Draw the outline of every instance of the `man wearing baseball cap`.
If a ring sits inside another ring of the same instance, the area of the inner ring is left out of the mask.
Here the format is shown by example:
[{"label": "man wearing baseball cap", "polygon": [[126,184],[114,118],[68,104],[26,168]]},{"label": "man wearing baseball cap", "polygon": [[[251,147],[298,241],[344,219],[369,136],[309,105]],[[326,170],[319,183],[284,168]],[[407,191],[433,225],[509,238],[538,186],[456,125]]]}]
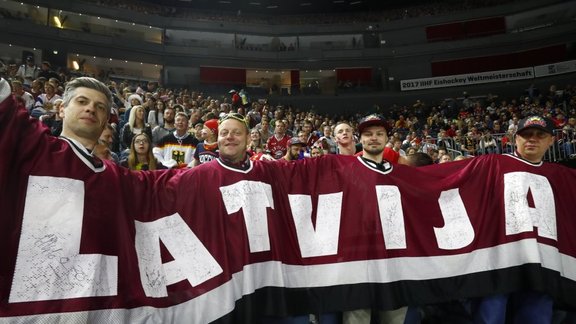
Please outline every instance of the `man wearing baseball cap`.
[{"label": "man wearing baseball cap", "polygon": [[287,151],[283,158],[284,160],[288,161],[292,161],[299,160],[304,158],[302,152],[303,148],[306,147],[306,143],[302,141],[299,137],[292,137],[288,142],[287,147]]},{"label": "man wearing baseball cap", "polygon": [[384,134],[383,143],[384,146],[381,152],[380,151],[381,157],[379,160],[383,159],[393,164],[407,164],[406,158],[402,156],[391,148],[386,146],[388,142],[387,129],[388,124],[383,116],[376,114],[371,114],[361,119],[358,125],[358,131],[360,135],[360,141],[363,147],[363,150],[355,155],[360,156],[366,156],[367,152],[369,155],[373,149],[364,150],[364,143],[362,139],[362,134],[367,130],[371,129],[371,127],[379,127]]},{"label": "man wearing baseball cap", "polygon": [[554,124],[550,119],[537,116],[530,116],[520,121],[518,125],[518,129],[515,136],[516,150],[515,155],[532,163],[541,163],[546,152],[554,144]]},{"label": "man wearing baseball cap", "polygon": [[[373,114],[365,117],[359,122],[358,129],[360,136],[360,142],[362,145],[362,152],[357,154],[366,165],[382,172],[389,172],[392,168],[391,162],[386,157],[385,149],[388,139],[385,119],[379,115]],[[361,309],[357,310],[344,312],[343,319],[343,324],[369,324],[372,320],[372,313],[371,309]],[[389,311],[380,311],[378,315],[379,323],[394,324],[403,324],[405,319],[407,308],[402,307],[398,309]],[[396,162],[398,162],[398,157],[391,157]],[[388,149],[392,152],[398,154],[391,149]]]},{"label": "man wearing baseball cap", "polygon": [[[533,291],[527,290],[508,294],[501,294],[481,298],[472,303],[472,315],[475,323],[505,323],[507,316],[507,308],[511,310],[514,323],[551,323],[553,314],[553,301],[551,297],[547,295]],[[539,116],[530,116],[519,121],[515,137],[516,150],[511,155],[538,167],[542,165],[544,157],[547,151],[554,143],[554,124],[550,119]]]}]

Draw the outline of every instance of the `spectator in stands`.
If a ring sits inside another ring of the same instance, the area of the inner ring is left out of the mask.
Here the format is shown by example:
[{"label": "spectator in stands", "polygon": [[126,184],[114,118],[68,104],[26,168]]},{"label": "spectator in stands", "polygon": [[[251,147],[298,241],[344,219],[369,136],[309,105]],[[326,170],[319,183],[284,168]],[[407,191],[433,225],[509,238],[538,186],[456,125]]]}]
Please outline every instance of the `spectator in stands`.
[{"label": "spectator in stands", "polygon": [[452,159],[450,155],[445,153],[445,154],[440,155],[438,163],[440,164],[450,162],[452,161]]},{"label": "spectator in stands", "polygon": [[23,83],[18,80],[14,80],[11,82],[13,94],[18,97],[20,97],[23,101],[28,111],[31,112],[33,108],[35,103],[35,99],[32,94],[24,90]]},{"label": "spectator in stands", "polygon": [[99,142],[104,143],[107,145],[111,152],[112,160],[116,163],[120,163],[120,160],[117,154],[119,146],[116,129],[109,123],[108,123],[105,128],[102,132],[99,138]]},{"label": "spectator in stands", "polygon": [[38,74],[40,73],[40,69],[35,65],[34,58],[33,56],[27,56],[24,63],[18,69],[16,73],[16,77],[17,77],[22,81],[23,85],[27,86],[31,86],[33,81],[38,78]]},{"label": "spectator in stands", "polygon": [[44,78],[47,80],[52,81],[54,80],[49,80],[53,78],[60,82],[60,78],[58,74],[54,71],[52,69],[51,63],[47,61],[43,61],[41,65],[41,70],[38,74],[39,79],[40,78]]},{"label": "spectator in stands", "polygon": [[314,144],[316,145],[312,146],[310,153],[310,157],[313,158],[319,157],[323,155],[324,153],[324,151],[322,147],[318,145]]},{"label": "spectator in stands", "polygon": [[174,107],[168,106],[163,110],[163,123],[153,128],[152,132],[152,136],[153,146],[157,146],[158,142],[164,137],[175,130],[174,122],[175,116],[175,111]]},{"label": "spectator in stands", "polygon": [[319,137],[314,130],[313,122],[309,119],[305,119],[302,126],[302,131],[305,135],[306,139],[306,147],[311,147],[319,138]]},{"label": "spectator in stands", "polygon": [[290,137],[286,133],[286,121],[282,120],[277,120],[275,124],[275,132],[273,136],[269,138],[266,145],[266,150],[270,151],[270,155],[276,159],[281,159],[285,155],[287,151],[287,147]]},{"label": "spectator in stands", "polygon": [[334,136],[333,137],[332,126],[328,125],[324,125],[322,128],[323,132],[323,136],[319,139],[324,144],[321,149],[327,153],[334,154],[337,152],[337,146],[335,137]]},{"label": "spectator in stands", "polygon": [[287,149],[286,153],[283,157],[283,160],[288,161],[294,161],[303,159],[304,157],[302,153],[306,145],[306,143],[298,137],[294,137],[289,140],[289,141],[287,145]]},{"label": "spectator in stands", "polygon": [[127,123],[124,126],[121,132],[121,136],[122,140],[123,148],[129,148],[132,142],[133,136],[144,132],[152,139],[152,131],[150,125],[145,122],[145,111],[144,107],[140,106],[134,106],[130,111],[130,116]]},{"label": "spectator in stands", "polygon": [[434,163],[434,162],[431,157],[427,154],[422,152],[415,152],[407,155],[407,165],[415,167],[430,165]]},{"label": "spectator in stands", "polygon": [[260,132],[257,128],[253,128],[250,132],[250,142],[248,145],[248,150],[251,155],[257,154],[258,153],[263,152],[264,148],[264,143],[260,134]]},{"label": "spectator in stands", "polygon": [[337,145],[337,154],[348,155],[353,155],[357,153],[357,149],[356,144],[353,133],[353,129],[351,125],[347,122],[340,122],[336,124],[334,131],[335,136]]},{"label": "spectator in stands", "polygon": [[197,166],[204,163],[210,162],[218,157],[218,145],[217,141],[218,131],[218,119],[211,119],[206,121],[203,125],[202,135],[203,141],[199,143],[194,152],[194,159],[191,166]]},{"label": "spectator in stands", "polygon": [[478,144],[478,153],[481,154],[490,154],[499,153],[498,151],[498,147],[497,143],[495,139],[492,135],[489,130],[485,130]]},{"label": "spectator in stands", "polygon": [[395,139],[393,140],[392,149],[396,152],[401,156],[406,156],[406,152],[401,148],[402,144],[402,141],[399,139]]},{"label": "spectator in stands", "polygon": [[56,100],[62,98],[56,92],[57,86],[52,82],[46,82],[44,85],[44,93],[39,95],[35,103],[35,107],[32,111],[31,116],[37,118],[44,114],[52,111],[54,104]]},{"label": "spectator in stands", "polygon": [[34,79],[36,80],[33,80],[30,88],[30,92],[36,100],[37,100],[40,95],[43,94],[44,88],[44,83],[43,81],[39,79]]},{"label": "spectator in stands", "polygon": [[[409,147],[406,151],[406,156],[412,155],[418,152],[417,148],[413,147]],[[424,154],[428,155],[425,153],[424,153]]]},{"label": "spectator in stands", "polygon": [[160,140],[157,147],[153,147],[153,152],[158,161],[168,168],[182,168],[191,167],[195,150],[199,142],[197,139],[190,135],[188,131],[188,116],[183,112],[176,113],[175,122],[175,131],[169,134]]},{"label": "spectator in stands", "polygon": [[156,104],[152,107],[150,109],[148,113],[147,123],[153,128],[157,126],[165,124],[164,123],[164,118],[165,102],[161,100],[157,100]]},{"label": "spectator in stands", "polygon": [[63,119],[64,115],[63,108],[63,99],[57,99],[54,103],[53,109],[45,114],[41,115],[39,118],[46,126],[50,128],[51,134],[55,136],[60,136],[62,129]]},{"label": "spectator in stands", "polygon": [[260,132],[263,143],[264,142],[265,144],[272,135],[273,137],[274,131],[270,125],[269,120],[270,122],[270,118],[266,115],[261,116],[261,122],[255,126]]},{"label": "spectator in stands", "polygon": [[123,160],[119,163],[124,167],[126,167],[132,170],[140,171],[162,169],[167,168],[157,161],[152,152],[152,147],[151,138],[145,133],[141,133],[134,136],[131,143],[129,153],[126,159]]}]

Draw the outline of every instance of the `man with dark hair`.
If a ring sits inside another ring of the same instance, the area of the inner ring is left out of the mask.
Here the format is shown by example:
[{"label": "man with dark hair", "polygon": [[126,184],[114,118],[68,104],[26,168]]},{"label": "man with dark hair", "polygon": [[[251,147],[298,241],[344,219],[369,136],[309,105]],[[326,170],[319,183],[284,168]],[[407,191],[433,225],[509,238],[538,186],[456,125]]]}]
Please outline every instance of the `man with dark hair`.
[{"label": "man with dark hair", "polygon": [[163,125],[157,125],[152,131],[152,137],[153,145],[156,146],[162,138],[166,136],[175,130],[174,122],[176,113],[174,107],[166,106],[163,113],[163,119],[164,121]]},{"label": "man with dark hair", "polygon": [[306,145],[307,144],[298,137],[292,137],[287,145],[287,151],[283,158],[284,160],[289,161],[294,161],[299,160],[304,158],[302,150]]},{"label": "man with dark hair", "polygon": [[423,152],[416,152],[416,153],[406,156],[407,165],[411,166],[416,167],[434,164],[434,162],[431,157],[427,154]]},{"label": "man with dark hair", "polygon": [[[377,171],[383,173],[388,173],[392,171],[392,164],[383,157],[384,150],[388,141],[386,120],[380,115],[373,114],[363,118],[358,125],[358,129],[363,150],[359,156],[364,164]],[[354,311],[344,312],[344,324],[367,324],[371,323],[372,314],[370,309],[361,309]],[[395,310],[378,312],[379,323],[400,324],[404,323],[407,307],[402,307]]]}]

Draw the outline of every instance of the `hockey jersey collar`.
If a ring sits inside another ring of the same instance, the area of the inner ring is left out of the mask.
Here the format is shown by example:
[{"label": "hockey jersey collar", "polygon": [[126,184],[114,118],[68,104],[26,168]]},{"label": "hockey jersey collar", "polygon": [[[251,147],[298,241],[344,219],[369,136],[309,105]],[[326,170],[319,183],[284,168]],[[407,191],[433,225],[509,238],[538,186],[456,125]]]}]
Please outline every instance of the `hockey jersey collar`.
[{"label": "hockey jersey collar", "polygon": [[362,156],[358,156],[357,159],[365,166],[372,170],[382,174],[387,174],[391,172],[393,168],[391,163],[389,161],[385,160],[384,160],[380,163],[378,163],[369,159],[365,158]]},{"label": "hockey jersey collar", "polygon": [[516,159],[522,162],[532,166],[539,167],[543,165],[543,161],[536,163],[531,162],[523,158],[519,155],[517,151],[513,152],[515,153],[503,154],[505,155]]},{"label": "hockey jersey collar", "polygon": [[105,163],[99,158],[95,156],[90,152],[81,144],[77,141],[72,139],[61,136],[60,138],[64,140],[69,143],[72,150],[78,157],[82,161],[92,170],[97,173],[102,172],[106,169]]},{"label": "hockey jersey collar", "polygon": [[253,167],[253,163],[249,158],[247,154],[243,162],[239,163],[233,163],[221,157],[219,157],[216,159],[221,166],[227,169],[241,173],[245,173],[246,174],[250,172]]}]

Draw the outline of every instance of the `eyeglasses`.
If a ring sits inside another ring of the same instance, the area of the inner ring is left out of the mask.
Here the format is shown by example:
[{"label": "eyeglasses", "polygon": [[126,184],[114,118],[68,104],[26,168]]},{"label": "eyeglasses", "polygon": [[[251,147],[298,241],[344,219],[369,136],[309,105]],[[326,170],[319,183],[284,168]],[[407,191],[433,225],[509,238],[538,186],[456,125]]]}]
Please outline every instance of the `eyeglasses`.
[{"label": "eyeglasses", "polygon": [[145,144],[149,143],[149,141],[145,139],[138,139],[134,141],[137,144]]},{"label": "eyeglasses", "polygon": [[228,113],[228,114],[220,118],[219,123],[220,124],[225,121],[229,119],[233,119],[241,122],[245,125],[247,129],[249,129],[249,125],[244,115],[237,113]]}]

